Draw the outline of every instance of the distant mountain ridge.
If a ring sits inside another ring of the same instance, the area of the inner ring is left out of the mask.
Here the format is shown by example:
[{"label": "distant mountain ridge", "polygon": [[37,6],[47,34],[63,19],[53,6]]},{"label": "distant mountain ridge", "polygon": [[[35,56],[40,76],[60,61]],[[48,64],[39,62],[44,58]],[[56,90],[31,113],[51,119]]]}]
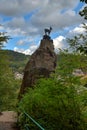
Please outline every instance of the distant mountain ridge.
[{"label": "distant mountain ridge", "polygon": [[26,55],[22,53],[17,52],[10,50],[2,50],[5,51],[9,59],[10,65],[10,66],[14,72],[17,72],[22,73],[27,62],[29,61],[30,55]]},{"label": "distant mountain ridge", "polygon": [[16,61],[25,60],[25,58],[29,58],[30,55],[26,55],[22,53],[17,52],[12,50],[3,50],[5,51],[9,54],[8,55],[12,57],[11,60],[13,61],[18,60]]}]

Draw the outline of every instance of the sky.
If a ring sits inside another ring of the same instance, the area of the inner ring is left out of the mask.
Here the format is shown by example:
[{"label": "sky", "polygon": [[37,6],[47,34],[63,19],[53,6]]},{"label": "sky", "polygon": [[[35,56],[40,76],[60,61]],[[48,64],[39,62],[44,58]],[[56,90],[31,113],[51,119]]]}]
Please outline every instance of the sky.
[{"label": "sky", "polygon": [[66,38],[70,38],[79,33],[83,33],[84,31],[84,29],[82,27],[82,23],[85,22],[86,24],[87,20],[83,20],[85,19],[79,15],[79,11],[85,6],[85,3],[80,2],[80,0],[59,0],[61,1],[55,0],[0,0],[0,26],[0,32],[7,32],[6,36],[7,35],[9,35],[11,38],[6,45],[4,49],[14,50],[15,51],[23,53],[27,55],[30,55],[39,47],[40,41],[43,37],[45,28],[49,28],[51,26],[53,29],[50,35],[53,40],[53,43],[56,51],[60,48],[62,49],[67,47]]}]

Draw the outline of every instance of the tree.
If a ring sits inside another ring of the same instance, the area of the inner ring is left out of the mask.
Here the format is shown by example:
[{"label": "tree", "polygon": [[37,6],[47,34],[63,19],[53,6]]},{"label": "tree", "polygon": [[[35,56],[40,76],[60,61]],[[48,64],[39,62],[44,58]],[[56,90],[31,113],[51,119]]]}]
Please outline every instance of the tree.
[{"label": "tree", "polygon": [[5,42],[7,43],[7,42],[10,38],[10,37],[6,35],[5,36],[6,32],[0,32],[0,49],[3,47]]},{"label": "tree", "polygon": [[[82,16],[84,16],[84,19],[87,19],[87,6],[85,7],[84,8],[84,9],[78,13]],[[85,2],[87,5],[87,0],[80,0],[81,2]]]},{"label": "tree", "polygon": [[87,3],[87,0],[81,0],[79,1]]},{"label": "tree", "polygon": [[16,94],[17,90],[18,85],[17,87],[17,81],[16,81],[13,73],[9,65],[9,59],[8,55],[4,50],[0,50],[0,111],[7,110],[11,110],[15,105],[16,98],[17,92]]},{"label": "tree", "polygon": [[83,24],[83,28],[85,29],[84,34],[77,34],[79,35],[72,37],[74,38],[67,38],[67,43],[68,41],[69,46],[68,50],[73,53],[75,53],[78,60],[77,65],[78,63],[78,68],[82,70],[85,75],[87,72],[87,25],[85,24]]},{"label": "tree", "polygon": [[5,42],[9,42],[7,41],[11,38],[5,34],[7,33],[0,32],[0,111],[6,110],[7,109],[11,109],[14,103],[15,99],[15,92],[16,94],[15,89],[16,91],[15,87],[16,87],[14,82],[15,82],[14,76],[10,67],[9,66],[9,58],[7,52],[6,52],[3,50],[2,49],[4,45]]},{"label": "tree", "polygon": [[79,35],[72,37],[74,38],[69,39],[71,38],[67,38],[67,42],[68,42],[70,47],[72,51],[77,52],[84,53],[82,54],[87,54],[87,26],[84,22],[83,25],[84,30],[85,28],[84,34],[77,34]]}]

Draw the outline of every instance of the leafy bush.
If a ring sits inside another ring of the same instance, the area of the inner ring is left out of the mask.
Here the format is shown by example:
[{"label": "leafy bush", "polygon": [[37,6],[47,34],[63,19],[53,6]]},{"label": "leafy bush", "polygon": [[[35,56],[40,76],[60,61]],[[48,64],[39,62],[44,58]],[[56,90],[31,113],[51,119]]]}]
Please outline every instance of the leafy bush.
[{"label": "leafy bush", "polygon": [[16,104],[17,98],[17,92],[19,83],[20,82],[16,80],[14,76],[10,67],[9,66],[9,59],[7,55],[7,52],[0,50],[0,111],[11,110],[13,109]]},{"label": "leafy bush", "polygon": [[[32,89],[30,88],[27,93],[23,96],[22,100],[20,101],[18,110],[20,114],[19,118],[21,129],[23,129],[24,124],[28,124],[30,129],[33,130],[39,130],[30,119],[26,118],[26,117],[23,113],[23,111],[25,111],[42,126],[47,130],[86,130],[87,128],[87,123],[86,125],[87,119],[87,110],[86,112],[87,105],[86,101],[87,97],[86,94],[87,92],[81,79],[81,77],[78,77],[73,74],[73,73],[76,69],[80,69],[86,67],[86,57],[82,56],[82,58],[79,54],[73,53],[63,52],[61,51],[58,57],[58,66],[57,66],[54,74],[52,74],[50,78],[45,79],[45,78],[40,79],[34,87],[34,89]],[[82,59],[84,59],[82,64],[81,58]]]},{"label": "leafy bush", "polygon": [[[86,126],[81,112],[78,100],[77,93],[77,92],[73,84],[72,83],[67,85],[66,83],[65,85],[61,79],[58,79],[58,80],[51,78],[47,79],[40,79],[36,85],[34,91],[33,89],[29,89],[28,91],[22,99],[19,105],[19,111],[21,107],[23,111],[25,111],[32,117],[42,126],[46,129],[49,130],[86,130]],[[28,127],[32,130],[39,130],[30,120],[26,118],[26,120],[24,115],[20,115],[19,120],[20,120],[20,124],[22,127],[24,123],[25,124],[28,123],[30,127]]]}]

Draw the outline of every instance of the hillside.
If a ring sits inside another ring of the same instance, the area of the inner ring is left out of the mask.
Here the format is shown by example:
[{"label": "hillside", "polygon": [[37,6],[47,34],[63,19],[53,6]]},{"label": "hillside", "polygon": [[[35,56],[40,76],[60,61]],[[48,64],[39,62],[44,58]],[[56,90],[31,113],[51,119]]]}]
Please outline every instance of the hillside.
[{"label": "hillside", "polygon": [[28,55],[27,55],[17,52],[10,50],[2,50],[5,51],[8,56],[10,64],[10,66],[14,72],[18,72],[22,73],[26,64],[28,61],[30,56]]}]

